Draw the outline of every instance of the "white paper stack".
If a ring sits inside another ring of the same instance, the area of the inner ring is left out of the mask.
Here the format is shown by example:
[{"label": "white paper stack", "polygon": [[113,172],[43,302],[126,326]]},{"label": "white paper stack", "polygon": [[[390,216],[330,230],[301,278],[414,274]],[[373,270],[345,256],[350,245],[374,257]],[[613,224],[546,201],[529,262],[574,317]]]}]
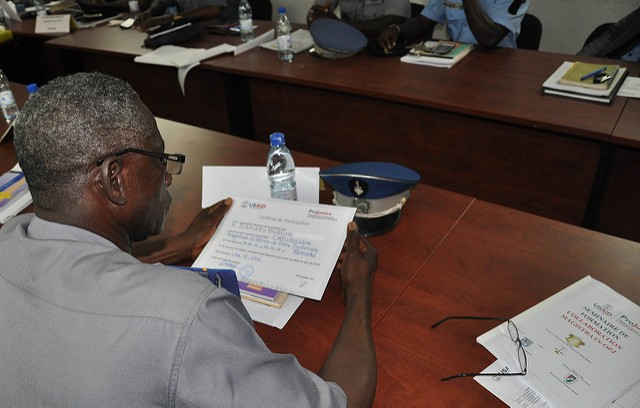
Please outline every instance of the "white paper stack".
[{"label": "white paper stack", "polygon": [[[640,405],[640,307],[589,275],[510,320],[517,326],[520,338],[527,355],[528,370],[525,376],[476,376],[476,380],[511,407],[631,408]],[[519,371],[516,345],[507,332],[507,322],[478,337],[477,341],[498,358],[485,372]]]}]

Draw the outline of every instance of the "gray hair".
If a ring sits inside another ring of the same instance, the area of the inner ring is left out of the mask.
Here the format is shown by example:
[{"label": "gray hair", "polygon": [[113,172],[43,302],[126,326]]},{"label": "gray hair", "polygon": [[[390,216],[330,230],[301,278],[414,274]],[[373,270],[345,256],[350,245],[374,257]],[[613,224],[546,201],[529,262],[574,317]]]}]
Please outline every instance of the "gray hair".
[{"label": "gray hair", "polygon": [[36,205],[43,208],[55,208],[57,203],[71,203],[88,181],[89,171],[96,166],[96,160],[127,147],[142,147],[142,143],[153,131],[153,123],[145,115],[138,95],[129,84],[119,79],[101,73],[79,73],[54,79],[29,97],[15,122],[14,144],[19,163],[23,171]]}]

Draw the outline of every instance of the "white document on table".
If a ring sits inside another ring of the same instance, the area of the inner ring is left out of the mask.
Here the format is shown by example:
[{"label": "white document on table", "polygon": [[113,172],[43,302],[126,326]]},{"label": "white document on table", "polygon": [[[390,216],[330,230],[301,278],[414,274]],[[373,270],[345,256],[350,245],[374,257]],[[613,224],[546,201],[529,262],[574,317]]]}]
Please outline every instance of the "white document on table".
[{"label": "white document on table", "polygon": [[172,45],[165,45],[161,46],[155,50],[134,58],[134,62],[142,63],[165,66],[173,66],[177,68],[178,72],[178,80],[183,96],[186,96],[185,85],[186,77],[189,71],[200,64],[200,61],[211,58],[216,56],[235,51],[236,47],[225,43],[208,49],[194,48],[188,48]]},{"label": "white document on table", "polygon": [[[270,199],[269,181],[267,175],[266,166],[202,166],[202,207],[205,208],[225,198],[239,196],[253,198]],[[298,201],[318,204],[319,200],[319,167],[296,167],[296,178]],[[265,164],[266,162],[266,151],[265,153]]]},{"label": "white document on table", "polygon": [[[518,328],[521,341],[527,354],[528,370],[526,381],[544,396],[555,407],[606,407],[634,386],[640,379],[640,307],[602,283],[586,275],[586,277],[515,317],[511,319]],[[516,362],[516,346],[506,332],[506,322],[479,337],[477,341],[503,362]]]},{"label": "white document on table", "polygon": [[[529,374],[522,376],[476,376],[474,379],[510,407],[513,408],[548,408],[555,407],[546,398],[527,381]],[[613,401],[607,408],[636,408],[640,407],[640,381],[635,386]],[[510,364],[498,360],[486,368],[485,372],[501,372],[501,370],[510,369]]]},{"label": "white document on table", "polygon": [[[524,376],[477,376],[473,378],[482,385],[511,408],[550,408],[554,406],[537,390],[527,381],[528,374]],[[514,365],[498,360],[482,371],[495,373],[512,371]]]},{"label": "white document on table", "polygon": [[[314,41],[309,31],[305,29],[298,29],[291,34],[292,49],[295,54],[305,51],[314,45]],[[278,42],[277,37],[260,45],[263,48],[268,49],[274,51],[278,51]]]},{"label": "white document on table", "polygon": [[352,221],[356,208],[307,203],[296,201],[234,197],[234,202],[213,236],[195,262],[194,267],[227,268],[235,270],[239,280],[317,300],[321,299],[345,241],[348,222]]},{"label": "white document on table", "polygon": [[276,308],[253,301],[245,299],[241,299],[245,307],[254,321],[266,324],[270,326],[282,329],[302,303],[304,298],[292,295],[289,295],[288,297],[280,308]]},{"label": "white document on table", "polygon": [[640,77],[627,77],[620,88],[617,94],[619,96],[635,98],[640,98]]},{"label": "white document on table", "polygon": [[0,0],[0,9],[4,10],[4,15],[11,20],[21,22],[22,20],[18,13],[17,13],[15,5],[13,2],[9,2],[5,0]]}]

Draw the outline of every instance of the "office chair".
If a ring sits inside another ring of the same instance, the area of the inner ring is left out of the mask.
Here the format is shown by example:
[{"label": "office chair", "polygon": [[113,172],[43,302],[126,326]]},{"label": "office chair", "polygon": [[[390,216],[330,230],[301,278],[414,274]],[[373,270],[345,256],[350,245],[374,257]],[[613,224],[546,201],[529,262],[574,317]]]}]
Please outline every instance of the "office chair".
[{"label": "office chair", "polygon": [[604,32],[612,26],[615,24],[613,23],[604,23],[595,28],[592,32],[587,38],[583,46],[584,47],[596,38],[598,37]]},{"label": "office chair", "polygon": [[270,0],[249,0],[252,10],[252,18],[258,20],[265,20],[270,21],[272,18],[272,4]]},{"label": "office chair", "polygon": [[521,24],[521,30],[519,35],[516,40],[518,48],[528,49],[537,51],[539,48],[542,32],[542,25],[540,20],[532,14],[525,14]]}]

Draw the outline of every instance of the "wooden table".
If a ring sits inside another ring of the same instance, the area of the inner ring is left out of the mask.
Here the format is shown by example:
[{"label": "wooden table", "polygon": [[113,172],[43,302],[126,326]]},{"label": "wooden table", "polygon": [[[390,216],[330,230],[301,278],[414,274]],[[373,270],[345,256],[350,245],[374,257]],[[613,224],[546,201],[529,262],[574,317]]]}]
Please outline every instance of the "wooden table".
[{"label": "wooden table", "polygon": [[629,99],[612,135],[610,148],[605,152],[611,155],[610,165],[607,169],[606,175],[609,181],[603,194],[601,207],[595,227],[599,230],[618,236],[640,241],[640,219],[638,215],[640,206],[640,99]]},{"label": "wooden table", "polygon": [[[453,314],[516,315],[588,274],[602,281],[636,302],[640,301],[640,244],[499,206],[425,185],[419,185],[413,190],[397,227],[387,234],[370,239],[379,251],[379,268],[375,279],[373,310],[374,334],[379,366],[379,376],[375,407],[460,407],[503,406],[494,396],[470,378],[443,383],[439,379],[445,374],[472,369],[483,369],[492,362],[491,354],[475,342],[476,337],[492,327],[484,323],[457,324],[441,331],[432,331],[428,326],[444,316]],[[167,142],[167,150],[187,153],[187,166],[183,175],[175,178],[171,189],[174,201],[166,233],[182,229],[199,209],[201,177],[200,164],[219,165],[263,165],[267,145],[159,119],[161,130]],[[318,370],[336,335],[343,315],[338,274],[333,275],[321,302],[305,301],[282,331],[259,323],[256,328],[273,352],[292,353],[310,370]],[[336,162],[296,152],[296,160],[299,165],[327,168]]]},{"label": "wooden table", "polygon": [[[458,324],[433,332],[428,325],[449,314],[515,315],[588,274],[602,281],[636,302],[640,302],[640,244],[488,203],[471,197],[420,184],[413,190],[397,227],[385,235],[370,238],[379,253],[379,266],[374,283],[373,322],[379,373],[375,407],[474,407],[502,406],[501,402],[472,379],[462,379],[444,383],[438,379],[445,374],[470,369],[483,369],[493,361],[490,354],[475,342],[475,337],[491,328],[485,323]],[[170,235],[185,228],[199,209],[202,165],[264,165],[268,147],[264,144],[158,118],[159,128],[166,142],[166,151],[185,153],[187,157],[184,173],[175,177],[169,190],[173,197],[172,208],[163,233]],[[336,335],[343,315],[338,275],[334,273],[321,301],[305,300],[288,324],[280,330],[257,323],[255,328],[273,352],[292,353],[310,370],[318,370]],[[295,151],[297,165],[328,168],[337,162]],[[6,171],[16,162],[11,142],[0,144],[0,171]],[[322,200],[327,203],[327,194],[323,191]]]},{"label": "wooden table", "polygon": [[[352,58],[340,60],[322,60],[306,53],[296,55],[292,64],[282,64],[266,51],[260,50],[239,58],[226,57],[205,61],[203,67],[235,73],[249,78],[255,130],[259,140],[265,140],[271,129],[279,129],[285,132],[292,148],[345,162],[364,160],[385,160],[397,162],[417,170],[428,184],[574,224],[614,232],[598,218],[611,164],[605,151],[613,145],[625,141],[629,135],[612,138],[621,116],[637,139],[640,116],[626,113],[627,98],[616,98],[610,106],[541,94],[541,84],[564,61],[576,58],[568,55],[500,48],[487,52],[474,51],[452,69],[442,69],[399,63],[397,58],[384,58],[362,53]],[[640,222],[631,222],[636,233],[623,236],[640,241]],[[618,223],[629,223],[633,215],[617,212]],[[631,75],[638,75],[640,64],[628,64]],[[633,156],[640,159],[636,141]]]}]

